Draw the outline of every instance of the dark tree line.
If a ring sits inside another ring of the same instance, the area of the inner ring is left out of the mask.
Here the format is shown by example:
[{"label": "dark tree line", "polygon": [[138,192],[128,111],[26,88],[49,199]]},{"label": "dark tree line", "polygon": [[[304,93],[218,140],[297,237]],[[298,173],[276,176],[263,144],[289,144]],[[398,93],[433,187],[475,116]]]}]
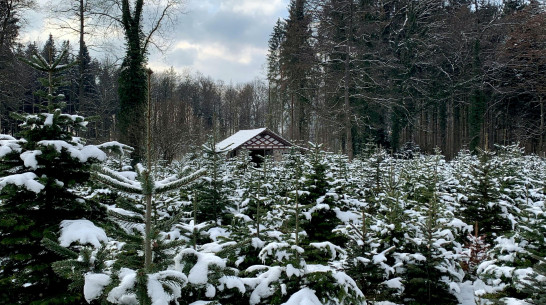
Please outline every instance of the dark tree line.
[{"label": "dark tree line", "polygon": [[[296,142],[310,141],[325,143],[325,148],[353,155],[361,152],[367,142],[374,142],[395,151],[416,145],[430,153],[437,145],[450,157],[462,148],[491,147],[494,143],[505,144],[519,142],[530,152],[544,152],[544,98],[546,94],[546,15],[543,3],[536,1],[507,0],[497,5],[482,1],[393,0],[387,1],[359,0],[294,0],[290,2],[288,18],[277,22],[270,37],[266,83],[258,80],[244,84],[227,84],[199,75],[184,76],[172,70],[152,74],[151,96],[155,111],[155,132],[159,135],[154,149],[161,158],[171,159],[203,143],[207,134],[214,133],[217,138],[228,136],[240,129],[267,127]],[[17,43],[22,11],[32,7],[33,1],[0,1],[0,128],[3,133],[14,134],[18,131],[17,123],[8,116],[12,111],[39,112],[39,101],[33,94],[39,87],[38,74],[16,60],[38,52],[49,61],[67,47],[72,55],[69,60],[79,59],[79,64],[64,72],[65,83],[60,89],[66,98],[69,111],[92,118],[84,137],[96,142],[119,139],[137,147],[142,129],[138,122],[147,97],[146,54],[153,30],[144,36],[139,19],[145,13],[133,5],[127,6],[122,27],[127,42],[123,64],[108,59],[98,60],[90,56],[82,34],[76,48],[68,42],[55,42],[53,36],[42,46],[35,43],[23,45]],[[101,30],[84,19],[102,8],[104,16],[117,14],[87,1],[83,5],[81,1],[70,7],[69,13],[75,12],[81,25],[76,31],[97,33]]]},{"label": "dark tree line", "polygon": [[450,157],[462,148],[491,147],[494,143],[507,144],[518,141],[530,152],[544,152],[544,107],[546,62],[546,12],[541,1],[507,0],[499,4],[482,1],[393,0],[385,1],[361,0],[292,0],[289,6],[289,17],[277,23],[269,40],[268,77],[273,115],[271,128],[294,140],[323,142],[332,150],[342,150],[350,155],[361,150],[366,142],[372,141],[396,151],[411,143],[430,153],[437,145]]},{"label": "dark tree line", "polygon": [[[58,91],[65,96],[66,105],[65,111],[84,115],[91,118],[85,136],[92,140],[97,142],[115,139],[115,117],[119,104],[117,89],[117,83],[119,68],[107,59],[100,61],[91,58],[86,51],[82,60],[85,71],[83,75],[83,82],[79,83],[80,65],[73,66],[62,73],[63,82]],[[16,134],[19,130],[18,122],[9,115],[13,112],[38,113],[43,111],[43,100],[33,94],[40,88],[39,78],[44,74],[33,70],[17,59],[22,58],[29,58],[34,54],[39,54],[50,63],[58,57],[63,49],[68,49],[72,55],[67,56],[64,64],[74,61],[78,55],[67,40],[58,45],[51,35],[42,47],[38,46],[35,42],[27,45],[14,44],[12,49],[8,49],[6,64],[1,67],[0,91],[2,102],[0,108],[0,122],[1,132],[5,134]]]}]

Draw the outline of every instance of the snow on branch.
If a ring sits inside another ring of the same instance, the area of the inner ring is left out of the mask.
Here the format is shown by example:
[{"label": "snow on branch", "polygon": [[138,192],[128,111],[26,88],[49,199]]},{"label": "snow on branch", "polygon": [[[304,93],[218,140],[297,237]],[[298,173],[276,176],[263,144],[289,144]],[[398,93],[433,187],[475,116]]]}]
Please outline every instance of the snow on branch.
[{"label": "snow on branch", "polygon": [[14,153],[18,153],[22,151],[21,144],[27,141],[23,140],[17,140],[14,138],[8,135],[0,134],[0,158],[2,158],[9,154]]},{"label": "snow on branch", "polygon": [[197,285],[203,285],[208,283],[209,269],[210,271],[212,265],[222,268],[226,268],[226,263],[225,259],[219,257],[212,253],[206,253],[198,252],[190,248],[188,248],[183,250],[174,258],[175,262],[175,270],[182,271],[186,262],[185,257],[192,256],[197,258],[194,266],[190,270],[187,276],[188,282]]},{"label": "snow on branch", "polygon": [[103,289],[110,284],[111,280],[109,275],[101,273],[87,273],[84,277],[85,281],[84,288],[83,287],[84,292],[84,296],[85,300],[89,303],[93,300],[101,296]]},{"label": "snow on branch", "polygon": [[124,155],[125,152],[130,152],[134,151],[134,148],[130,146],[120,143],[116,141],[110,141],[112,142],[107,142],[96,146],[103,151],[106,151],[116,153],[123,155]]},{"label": "snow on branch", "polygon": [[73,242],[77,242],[81,244],[86,244],[88,243],[92,245],[96,248],[100,247],[102,242],[106,243],[108,240],[107,236],[104,230],[94,225],[91,221],[83,219],[78,220],[63,220],[60,225],[61,229],[61,234],[59,238],[60,245],[64,247],[70,246]]},{"label": "snow on branch", "polygon": [[[123,191],[135,194],[139,194],[143,195],[145,190],[142,181],[131,180],[127,178],[120,173],[105,167],[98,167],[93,173],[92,175],[96,180],[114,188]],[[181,187],[194,181],[202,176],[206,173],[206,169],[201,169],[187,176],[180,178],[176,178],[176,176],[172,176],[158,182],[153,182],[153,187],[151,191],[152,194],[158,194],[167,192]],[[147,171],[143,167],[137,165],[138,175],[142,175]]]},{"label": "snow on branch", "polygon": [[131,193],[138,194],[142,194],[142,189],[141,184],[135,181],[132,181],[120,175],[116,172],[107,168],[101,167],[92,173],[92,177],[98,181],[102,183],[115,189]]},{"label": "snow on branch", "polygon": [[302,304],[311,305],[322,305],[322,303],[315,294],[315,290],[305,287],[294,294],[290,297],[286,303],[280,304],[283,305],[298,305]]},{"label": "snow on branch", "polygon": [[91,145],[86,146],[80,145],[74,145],[62,140],[42,140],[37,143],[38,145],[46,147],[53,146],[58,153],[61,153],[64,149],[69,153],[72,158],[78,159],[81,163],[87,162],[91,159],[95,159],[99,161],[103,161],[106,160],[106,154],[96,147],[97,146]]},{"label": "snow on branch", "polygon": [[155,182],[155,193],[162,193],[176,189],[182,187],[182,186],[190,183],[201,177],[206,173],[206,169],[201,169],[185,177],[163,184],[164,180],[159,182]]},{"label": "snow on branch", "polygon": [[310,243],[309,245],[314,247],[318,249],[324,250],[325,252],[329,252],[332,259],[334,259],[341,254],[344,255],[346,254],[346,251],[340,247],[330,242],[326,241],[324,242],[318,242]]},{"label": "snow on branch", "polygon": [[10,184],[21,187],[25,187],[29,191],[36,193],[38,193],[46,187],[44,185],[34,180],[38,176],[30,171],[26,173],[10,175],[5,177],[0,178],[0,190],[2,190],[5,186]]}]

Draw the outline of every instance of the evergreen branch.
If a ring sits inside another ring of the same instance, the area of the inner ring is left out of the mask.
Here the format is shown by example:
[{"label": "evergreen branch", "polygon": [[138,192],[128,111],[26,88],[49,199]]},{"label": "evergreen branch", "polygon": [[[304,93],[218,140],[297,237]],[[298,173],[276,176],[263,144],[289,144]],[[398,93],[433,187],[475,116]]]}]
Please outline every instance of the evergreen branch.
[{"label": "evergreen branch", "polygon": [[76,60],[66,65],[59,66],[59,65],[64,58],[68,55],[68,50],[64,49],[60,56],[51,64],[51,71],[54,73],[58,73],[67,70],[76,65],[80,62]]},{"label": "evergreen branch", "polygon": [[169,230],[176,222],[180,221],[186,213],[185,211],[181,211],[175,215],[168,217],[163,220],[159,221],[155,226],[161,230]]},{"label": "evergreen branch", "polygon": [[243,248],[243,246],[245,246],[251,243],[252,242],[252,238],[248,238],[244,240],[227,246],[222,248],[222,249],[215,254],[218,256],[223,257],[230,253],[239,248]]},{"label": "evergreen branch", "polygon": [[[109,150],[108,151],[119,154],[123,155],[125,151],[129,153],[134,151],[134,148],[130,146],[120,143],[116,141],[115,141],[104,143],[96,146],[103,151]],[[91,117],[90,119],[88,116],[87,120],[90,121],[96,117]],[[97,116],[97,119],[101,117]]]},{"label": "evergreen branch", "polygon": [[93,172],[91,175],[92,178],[99,182],[118,190],[134,194],[142,194],[142,189],[138,186],[121,181],[109,175],[98,172]]},{"label": "evergreen branch", "polygon": [[181,177],[187,174],[191,169],[191,167],[187,165],[185,166],[181,169],[180,169],[178,174],[177,177]]},{"label": "evergreen branch", "polygon": [[142,177],[145,172],[147,171],[145,167],[141,164],[143,163],[139,163],[135,165],[135,169],[137,173],[138,176],[141,177]]},{"label": "evergreen branch", "polygon": [[48,69],[45,69],[45,67],[49,67],[49,64],[45,58],[41,55],[35,51],[34,52],[31,58],[35,65],[37,65],[39,70],[44,72],[48,72]]},{"label": "evergreen branch", "polygon": [[69,286],[69,287],[77,289],[79,288],[83,288],[84,278],[83,274],[85,273],[84,263],[74,259],[59,261],[52,263],[52,267],[53,271],[63,278],[73,281]]},{"label": "evergreen branch", "polygon": [[[181,225],[179,224],[175,227],[185,233],[193,234],[195,230],[198,232],[203,232],[208,230],[217,225],[215,222],[212,222],[208,224],[201,227],[199,227],[197,226],[201,224],[195,224],[193,225],[193,229],[190,229],[183,226],[185,225]],[[205,223],[207,222],[202,222]]]},{"label": "evergreen branch", "polygon": [[138,245],[134,247],[139,249],[141,244],[143,240],[142,236],[139,233],[141,232],[136,232],[139,234],[135,234],[127,233],[123,228],[119,227],[121,228],[115,232],[115,235],[119,237],[119,239],[128,242],[123,248],[127,248],[130,243]]},{"label": "evergreen branch", "polygon": [[26,121],[29,116],[30,115],[17,113],[16,112],[12,112],[8,115],[12,118],[18,121]]},{"label": "evergreen branch", "polygon": [[[26,58],[22,57],[18,57],[19,60],[28,65],[32,68],[42,72],[48,72],[42,65],[41,67],[42,61],[41,55],[35,58],[35,55],[32,56],[30,60]],[[47,67],[47,62],[42,62],[45,63]]]},{"label": "evergreen branch", "polygon": [[41,242],[44,247],[58,254],[63,257],[74,259],[78,258],[78,253],[75,252],[67,248],[60,246],[59,244],[48,238],[43,238]]},{"label": "evergreen branch", "polygon": [[185,246],[189,243],[188,242],[187,240],[180,240],[168,241],[168,242],[164,240],[164,241],[157,246],[154,247],[154,250],[157,251],[162,251],[172,249],[183,246]]},{"label": "evergreen branch", "polygon": [[81,270],[77,270],[82,268],[83,267],[85,262],[77,260],[78,259],[68,259],[66,260],[58,261],[52,263],[52,266],[55,272],[65,278],[69,279],[73,278],[74,275],[79,275]]},{"label": "evergreen branch", "polygon": [[538,261],[543,263],[546,264],[546,258],[536,255],[532,253],[529,253],[530,256]]},{"label": "evergreen branch", "polygon": [[112,210],[108,210],[108,215],[118,220],[129,223],[140,223],[144,221],[144,220],[143,216],[139,215],[128,215],[122,214]]},{"label": "evergreen branch", "polygon": [[354,229],[353,233],[356,234],[359,239],[363,240],[364,238],[365,237],[363,232],[361,232],[361,228],[356,227],[353,223],[349,223],[350,226]]},{"label": "evergreen branch", "polygon": [[155,193],[164,193],[172,190],[177,189],[194,181],[206,174],[206,170],[205,169],[201,169],[192,174],[182,178],[166,184],[160,184],[156,183],[155,188]]},{"label": "evergreen branch", "polygon": [[140,204],[137,202],[127,198],[122,198],[126,200],[119,200],[119,198],[116,202],[117,207],[134,213],[142,217],[144,217],[144,213],[143,208],[139,207]]},{"label": "evergreen branch", "polygon": [[123,183],[124,183],[134,186],[132,187],[136,187],[139,183],[135,181],[129,179],[121,175],[117,172],[106,167],[97,167],[95,170],[98,172],[108,176]]},{"label": "evergreen branch", "polygon": [[93,178],[97,181],[115,189],[129,193],[136,194],[141,194],[141,189],[137,187],[130,185],[124,184],[120,184],[120,182],[118,182],[105,175],[98,173],[94,173],[90,176]]},{"label": "evergreen branch", "polygon": [[66,49],[64,49],[61,53],[51,65],[51,68],[52,72],[59,72],[62,70],[57,70],[56,67],[60,64],[61,60],[63,60],[67,55],[68,54]]}]

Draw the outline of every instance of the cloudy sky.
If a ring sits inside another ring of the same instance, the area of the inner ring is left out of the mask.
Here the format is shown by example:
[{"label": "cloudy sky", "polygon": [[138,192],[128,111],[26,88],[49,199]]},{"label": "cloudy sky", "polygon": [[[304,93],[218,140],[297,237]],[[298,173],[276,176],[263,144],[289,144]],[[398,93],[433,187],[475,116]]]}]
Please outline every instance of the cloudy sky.
[{"label": "cloudy sky", "polygon": [[[237,83],[250,81],[257,77],[265,77],[264,67],[266,58],[268,40],[277,19],[286,17],[289,0],[186,0],[184,7],[184,14],[179,16],[177,24],[172,30],[174,40],[168,52],[163,55],[153,49],[150,58],[150,66],[155,70],[161,71],[172,66],[178,72],[188,71],[201,73],[214,79]],[[50,26],[46,15],[45,6],[42,6],[42,12],[32,13],[28,16],[29,25],[25,27],[22,36],[24,41],[37,41],[43,44],[50,32],[55,36],[61,35],[56,29]],[[61,39],[65,40],[69,39],[73,45],[77,45],[77,38],[64,34]],[[48,0],[39,0],[42,5]],[[104,56],[97,53],[93,56]]]}]

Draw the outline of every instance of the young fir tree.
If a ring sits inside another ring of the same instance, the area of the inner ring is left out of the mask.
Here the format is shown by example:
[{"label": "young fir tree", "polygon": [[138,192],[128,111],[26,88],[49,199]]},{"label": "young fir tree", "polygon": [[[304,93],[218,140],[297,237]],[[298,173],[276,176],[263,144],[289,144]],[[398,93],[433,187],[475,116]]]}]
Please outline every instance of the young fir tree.
[{"label": "young fir tree", "polygon": [[533,304],[542,304],[546,298],[544,291],[546,284],[545,270],[546,242],[546,218],[543,207],[544,197],[534,202],[531,198],[527,207],[521,211],[517,220],[517,225],[514,231],[496,238],[494,246],[489,252],[490,260],[479,267],[479,275],[482,280],[490,285],[503,288],[484,296],[490,301],[503,303],[506,297],[516,298],[522,300],[529,301]]},{"label": "young fir tree", "polygon": [[[522,236],[531,243],[528,247],[529,260],[533,263],[532,268],[533,272],[522,279],[518,279],[521,286],[519,289],[525,298],[531,301],[532,304],[546,304],[546,220],[546,213],[542,213],[535,218],[530,220],[527,226],[522,229]],[[531,213],[528,214],[530,217]]]},{"label": "young fir tree", "polygon": [[195,188],[195,195],[197,198],[198,209],[197,218],[199,222],[209,221],[213,221],[219,224],[228,224],[233,211],[229,211],[230,205],[227,192],[227,186],[231,183],[226,174],[226,155],[229,149],[225,147],[217,147],[213,136],[207,143],[202,146],[203,154],[203,162],[202,166],[207,170],[207,174],[204,178]]},{"label": "young fir tree", "polygon": [[419,304],[457,304],[456,299],[449,291],[449,285],[453,279],[460,282],[464,276],[459,263],[459,257],[455,249],[461,246],[454,240],[459,234],[458,230],[452,226],[453,220],[453,215],[447,208],[444,202],[439,198],[440,190],[440,173],[442,161],[439,153],[433,156],[417,156],[417,170],[410,176],[406,178],[418,195],[414,197],[416,201],[412,210],[405,211],[410,215],[407,225],[407,238],[409,242],[406,247],[406,251],[410,252],[404,276],[405,282],[404,298],[413,300]]},{"label": "young fir tree", "polygon": [[[305,175],[310,165],[308,157],[292,151],[285,165],[285,174],[289,179],[289,183],[281,187],[286,188],[290,185],[292,189],[285,189],[283,194],[275,199],[276,203],[266,215],[275,227],[268,235],[276,239],[266,240],[258,255],[262,262],[260,265],[248,267],[242,274],[249,278],[255,278],[258,284],[253,284],[252,291],[250,298],[251,304],[265,303],[270,304],[280,304],[303,295],[308,299],[330,304],[360,304],[363,300],[363,295],[353,279],[343,272],[334,268],[334,261],[345,256],[345,251],[340,247],[325,239],[310,241],[305,239],[306,233],[302,227],[306,217],[306,211],[316,205],[303,205],[299,200],[310,193],[305,188]],[[317,253],[321,253],[322,257],[317,259]]]},{"label": "young fir tree", "polygon": [[[377,278],[378,272],[371,272],[370,277],[370,286],[375,288],[374,294],[378,300],[399,301],[404,288],[402,276],[405,270],[405,263],[404,259],[408,254],[406,250],[408,246],[406,236],[409,217],[405,211],[408,204],[406,196],[401,190],[403,182],[401,178],[400,162],[393,159],[384,159],[380,156],[373,164],[374,168],[373,173],[372,191],[367,197],[370,202],[370,207],[366,210],[374,217],[366,217],[370,223],[370,244],[363,257],[363,263],[366,268],[374,270],[379,267],[384,271],[381,279]],[[383,162],[378,162],[381,158]]]},{"label": "young fir tree", "polygon": [[[102,293],[91,296],[86,296],[86,300],[97,298],[102,294],[102,299],[114,303],[125,303],[127,298],[132,298],[140,304],[151,304],[164,299],[174,300],[182,295],[180,290],[188,278],[178,270],[170,270],[166,268],[174,263],[175,250],[187,242],[183,240],[177,240],[161,232],[170,231],[181,218],[183,214],[173,216],[162,219],[157,213],[153,213],[155,195],[170,192],[190,183],[206,173],[204,169],[198,170],[186,176],[172,175],[160,181],[155,180],[152,170],[152,155],[151,114],[150,96],[148,96],[146,123],[146,165],[137,164],[137,181],[129,179],[123,175],[105,167],[100,168],[94,175],[97,180],[119,191],[139,196],[143,199],[143,204],[127,202],[127,206],[133,213],[129,215],[119,214],[115,215],[120,219],[143,225],[143,231],[134,230],[130,232],[126,247],[129,253],[128,257],[136,261],[135,255],[140,251],[135,251],[139,246],[144,256],[138,265],[126,264],[122,254],[113,266],[113,270],[106,270],[105,275],[109,276],[111,281],[98,283],[97,287],[100,292],[104,286],[108,285],[107,289]],[[152,72],[148,69],[148,82]],[[127,284],[128,280],[132,284]]]},{"label": "young fir tree", "polygon": [[248,152],[243,150],[239,152],[236,159],[231,164],[229,173],[233,179],[230,185],[234,191],[231,195],[229,200],[233,202],[233,216],[226,228],[229,233],[229,237],[219,236],[220,244],[224,247],[217,255],[227,258],[227,265],[241,269],[245,269],[260,262],[258,255],[264,243],[260,238],[265,239],[263,234],[259,237],[256,229],[259,222],[256,221],[256,205],[250,202],[260,197],[255,192],[261,188],[263,169],[255,168]]},{"label": "young fir tree", "polygon": [[460,211],[463,219],[466,223],[473,224],[477,222],[480,230],[477,235],[486,234],[486,241],[491,243],[495,237],[508,231],[513,227],[508,219],[508,210],[500,204],[501,191],[499,165],[494,153],[489,151],[479,150],[478,158],[478,162],[471,163],[468,167],[468,176],[467,188],[463,192],[465,196],[461,202],[461,207]]},{"label": "young fir tree", "polygon": [[532,265],[533,273],[529,275],[524,280],[520,280],[521,288],[518,289],[526,296],[528,301],[530,299],[532,304],[546,304],[546,216],[546,212],[541,205],[544,200],[545,193],[538,191],[540,186],[536,184],[534,192],[542,194],[542,198],[529,198],[529,202],[533,202],[532,204],[528,204],[527,208],[523,211],[519,227],[522,236],[528,243],[526,247],[527,253],[526,257]]},{"label": "young fir tree", "polygon": [[277,231],[282,221],[283,216],[277,217],[271,217],[271,212],[274,208],[278,207],[277,203],[286,199],[278,197],[278,188],[280,180],[278,174],[279,168],[270,158],[266,157],[259,168],[251,167],[248,168],[248,174],[242,188],[237,191],[243,194],[239,197],[241,202],[239,212],[235,214],[233,219],[229,227],[230,237],[224,241],[233,243],[223,251],[228,257],[230,262],[239,269],[243,270],[253,265],[257,265],[261,263],[258,255],[264,246],[269,242],[278,241],[275,237],[282,233]]},{"label": "young fir tree", "polygon": [[[154,196],[178,189],[203,175],[205,170],[198,170],[183,177],[184,173],[167,177],[159,181],[154,178],[152,167],[151,106],[148,99],[146,127],[146,165],[137,164],[134,176],[105,167],[97,167],[93,173],[94,179],[127,196],[117,201],[118,208],[109,212],[119,225],[117,233],[122,242],[118,247],[110,248],[113,263],[105,264],[103,268],[95,267],[102,262],[92,258],[86,262],[85,251],[81,251],[76,259],[77,253],[71,253],[57,271],[62,275],[75,280],[84,278],[84,297],[89,302],[97,299],[104,303],[128,304],[155,304],[159,302],[170,302],[181,296],[181,289],[189,278],[179,270],[168,269],[175,264],[176,249],[188,242],[163,233],[172,230],[183,215],[183,213],[171,217],[168,213],[157,213],[154,202]],[[93,269],[84,274],[69,274],[63,265],[75,264],[75,261],[83,261],[90,265],[95,265]],[[148,76],[153,73],[149,69]],[[166,214],[169,217],[161,217]]]},{"label": "young fir tree", "polygon": [[37,54],[23,61],[36,70],[43,72],[47,76],[39,80],[46,89],[37,93],[45,102],[42,112],[37,114],[14,114],[22,122],[19,140],[3,135],[0,144],[0,158],[2,170],[0,181],[0,304],[75,304],[83,302],[80,291],[67,290],[69,282],[56,275],[51,267],[52,263],[63,258],[57,253],[47,249],[40,243],[45,236],[55,240],[61,221],[68,219],[101,219],[105,217],[105,211],[97,206],[90,205],[75,193],[74,187],[84,184],[89,178],[90,166],[94,163],[105,159],[106,155],[95,146],[85,146],[84,141],[74,135],[79,131],[85,128],[86,122],[82,116],[64,114],[61,110],[64,105],[62,95],[57,95],[56,90],[61,84],[61,80],[57,75],[75,64],[61,65],[68,53],[64,50],[58,57],[54,57],[50,48],[49,60]]},{"label": "young fir tree", "polygon": [[360,289],[366,293],[366,299],[371,302],[386,300],[395,301],[397,290],[386,286],[382,283],[393,278],[394,274],[391,264],[393,260],[392,254],[396,247],[382,243],[383,239],[381,232],[385,229],[383,221],[378,218],[377,212],[380,202],[376,199],[379,192],[385,163],[389,161],[384,152],[370,147],[369,153],[361,160],[354,160],[352,164],[357,164],[350,176],[360,178],[356,186],[358,190],[348,202],[348,205],[356,217],[345,221],[346,228],[344,232],[348,237],[347,250],[347,259],[343,262],[347,272],[357,283]]},{"label": "young fir tree", "polygon": [[[343,236],[335,231],[336,227],[342,223],[337,217],[335,210],[338,204],[339,195],[332,192],[330,184],[332,180],[329,166],[320,145],[310,143],[311,152],[309,158],[309,169],[304,173],[303,182],[301,186],[302,193],[298,199],[305,216],[305,221],[302,221],[302,229],[307,233],[306,244],[327,241],[339,246],[344,246],[345,240]],[[324,255],[311,246],[307,252],[307,259],[309,262],[318,261],[324,261]]]}]

